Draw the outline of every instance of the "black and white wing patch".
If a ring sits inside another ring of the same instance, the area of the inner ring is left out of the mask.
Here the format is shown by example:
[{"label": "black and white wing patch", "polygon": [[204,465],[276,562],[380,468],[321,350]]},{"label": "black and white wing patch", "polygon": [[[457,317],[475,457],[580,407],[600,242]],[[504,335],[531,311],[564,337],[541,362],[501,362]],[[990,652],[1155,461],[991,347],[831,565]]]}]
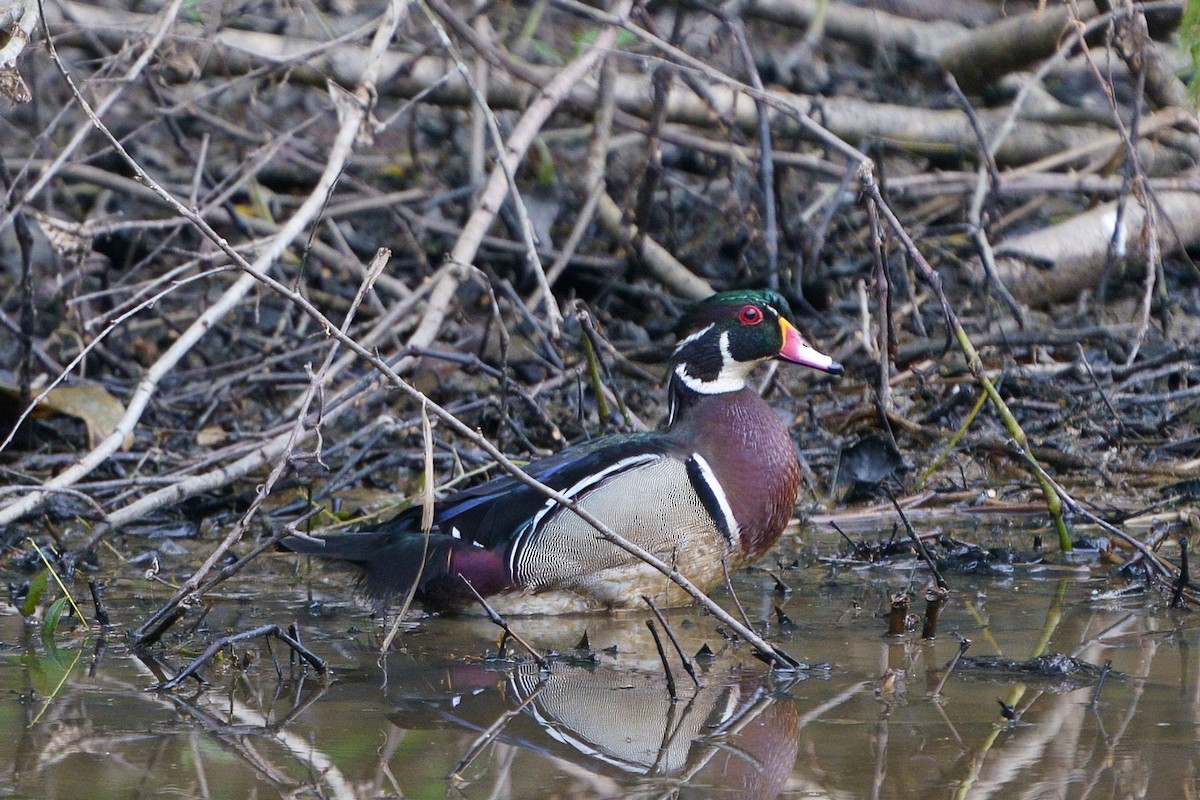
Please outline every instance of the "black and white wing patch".
[{"label": "black and white wing patch", "polygon": [[706,460],[699,453],[694,453],[686,460],[687,475],[698,497],[720,533],[731,547],[735,545],[739,537],[739,528],[726,494]]}]

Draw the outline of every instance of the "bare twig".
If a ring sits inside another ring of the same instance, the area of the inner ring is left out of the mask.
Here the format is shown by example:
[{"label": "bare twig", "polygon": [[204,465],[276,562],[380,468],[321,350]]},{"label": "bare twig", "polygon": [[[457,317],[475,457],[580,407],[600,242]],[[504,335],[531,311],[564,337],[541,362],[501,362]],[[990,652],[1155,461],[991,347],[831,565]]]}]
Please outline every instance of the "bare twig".
[{"label": "bare twig", "polygon": [[959,643],[959,647],[955,654],[947,665],[938,684],[930,696],[933,698],[941,697],[941,693],[962,656],[966,653],[972,643],[970,639],[960,638]]},{"label": "bare twig", "polygon": [[489,620],[494,624],[502,629],[506,637],[514,639],[524,648],[542,669],[548,669],[548,663],[545,657],[513,630],[503,616],[499,614],[475,588],[466,576],[459,573],[459,577],[471,592],[481,606]]},{"label": "bare twig", "polygon": [[684,651],[680,643],[668,623],[665,617],[649,597],[643,596],[643,600],[650,608],[667,634],[685,670],[691,678],[698,689],[701,684],[695,671],[694,664]]},{"label": "bare twig", "polygon": [[[755,98],[758,122],[757,133],[759,144],[759,181],[763,207],[763,228],[766,259],[767,287],[777,292],[780,288],[778,253],[778,229],[775,196],[775,179],[771,140],[770,122],[767,103],[762,98]],[[755,90],[765,96],[766,91],[747,40],[744,26],[740,19],[731,22],[746,71]]]},{"label": "bare twig", "polygon": [[658,632],[653,620],[645,620],[645,623],[651,634],[664,671],[667,687],[668,695],[672,702],[678,701],[678,697],[675,680]]}]

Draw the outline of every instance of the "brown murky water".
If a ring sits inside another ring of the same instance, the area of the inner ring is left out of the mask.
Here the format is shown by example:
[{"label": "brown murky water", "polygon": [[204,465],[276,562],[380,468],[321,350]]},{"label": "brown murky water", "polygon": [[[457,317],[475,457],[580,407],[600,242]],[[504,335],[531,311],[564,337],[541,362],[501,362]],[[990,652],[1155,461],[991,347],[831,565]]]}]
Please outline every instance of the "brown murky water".
[{"label": "brown murky water", "polygon": [[[717,655],[703,666],[698,690],[672,659],[680,697],[672,702],[642,614],[513,620],[517,631],[540,647],[568,651],[587,630],[597,663],[558,662],[545,674],[529,663],[494,662],[482,657],[496,643],[496,628],[476,618],[428,619],[382,664],[374,648],[380,634],[376,621],[346,599],[346,573],[321,570],[314,591],[328,602],[319,615],[308,612],[304,591],[265,571],[261,573],[229,589],[213,609],[196,641],[268,622],[300,621],[308,645],[332,663],[333,681],[287,676],[280,682],[262,639],[236,651],[257,656],[243,672],[225,665],[209,672],[212,686],[165,693],[150,691],[155,677],[115,636],[98,649],[95,638],[60,637],[56,649],[43,642],[10,605],[0,612],[0,720],[0,797],[41,798],[423,797],[512,798],[670,797],[821,798],[1158,798],[1195,796],[1200,787],[1200,686],[1192,648],[1200,637],[1193,614],[1169,611],[1157,595],[1097,600],[1095,593],[1113,588],[1099,567],[1031,567],[1006,576],[950,576],[951,596],[937,641],[883,638],[888,597],[914,577],[904,569],[837,570],[816,564],[786,573],[794,592],[782,599],[762,571],[738,578],[750,618],[770,621],[770,632],[795,657],[830,665],[788,681],[770,675],[740,647],[731,646],[695,609],[673,609],[669,620],[690,654],[707,642]],[[1116,668],[1093,705],[1094,681],[1078,685],[962,670],[950,677],[937,700],[930,696],[958,645],[955,632],[973,641],[970,654],[1023,658],[1056,651]],[[110,609],[115,621],[132,628],[161,600],[162,589],[138,604]],[[775,622],[774,605],[781,604],[796,629],[782,633]],[[1017,708],[1017,722],[1002,718],[998,698]]]}]

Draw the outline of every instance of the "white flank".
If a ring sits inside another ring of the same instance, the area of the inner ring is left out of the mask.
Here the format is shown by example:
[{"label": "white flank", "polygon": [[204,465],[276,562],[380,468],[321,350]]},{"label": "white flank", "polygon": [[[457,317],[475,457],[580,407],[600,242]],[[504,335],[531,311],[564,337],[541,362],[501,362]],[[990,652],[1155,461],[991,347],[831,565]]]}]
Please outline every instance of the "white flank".
[{"label": "white flank", "polygon": [[[617,473],[661,459],[663,455],[650,453],[625,458],[596,473],[591,474],[562,492],[566,498],[573,500],[590,487]],[[548,498],[544,505],[526,525],[517,534],[510,553],[509,573],[515,578],[518,574],[518,560],[530,538],[535,535],[546,516],[556,510],[564,510],[554,498]]]},{"label": "white flank", "polygon": [[736,548],[740,540],[740,527],[734,515],[726,494],[707,461],[698,453],[693,453],[692,457],[698,465],[705,481],[716,498],[727,527],[733,539],[731,544]]}]

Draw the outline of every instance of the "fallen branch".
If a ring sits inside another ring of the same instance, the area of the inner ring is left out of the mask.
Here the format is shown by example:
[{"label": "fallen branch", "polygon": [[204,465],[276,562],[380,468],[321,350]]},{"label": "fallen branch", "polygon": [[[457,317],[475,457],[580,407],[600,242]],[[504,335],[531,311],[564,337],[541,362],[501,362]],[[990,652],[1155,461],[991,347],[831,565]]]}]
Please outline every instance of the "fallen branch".
[{"label": "fallen branch", "polygon": [[[1145,272],[1142,254],[1149,236],[1154,236],[1163,254],[1191,247],[1200,241],[1200,193],[1189,192],[1161,192],[1151,198],[1158,208],[1157,225],[1149,230],[1147,214],[1141,203],[1131,202],[1119,218],[1117,202],[1102,204],[1067,220],[1011,239],[995,246],[997,274],[1000,279],[1020,302],[1039,307],[1076,298],[1083,292],[1096,289],[1103,279],[1106,260],[1114,240],[1121,249],[1121,262],[1136,270],[1134,278]],[[972,267],[972,280],[982,282],[982,270],[977,261]]]}]

